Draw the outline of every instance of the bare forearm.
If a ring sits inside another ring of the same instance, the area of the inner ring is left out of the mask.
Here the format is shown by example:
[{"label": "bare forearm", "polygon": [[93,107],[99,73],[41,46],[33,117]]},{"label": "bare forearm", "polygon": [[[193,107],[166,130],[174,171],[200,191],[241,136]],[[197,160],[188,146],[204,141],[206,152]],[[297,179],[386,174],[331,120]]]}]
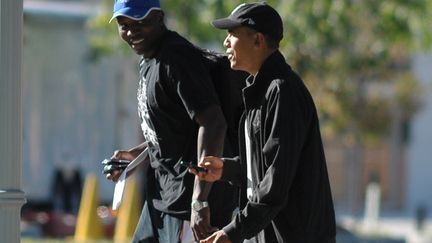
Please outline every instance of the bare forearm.
[{"label": "bare forearm", "polygon": [[136,156],[140,154],[138,153],[140,153],[147,147],[147,143],[145,142],[142,143],[128,150],[128,152],[132,153]]},{"label": "bare forearm", "polygon": [[[197,158],[199,162],[206,156],[210,155],[214,156],[221,157],[223,152],[224,141],[226,130],[226,123],[221,111],[219,107],[214,107],[207,112],[211,112],[211,116],[204,114],[201,117],[202,124],[199,129],[197,141]],[[198,178],[195,178],[194,190],[192,199],[206,200],[211,189],[212,182],[199,181]]]}]

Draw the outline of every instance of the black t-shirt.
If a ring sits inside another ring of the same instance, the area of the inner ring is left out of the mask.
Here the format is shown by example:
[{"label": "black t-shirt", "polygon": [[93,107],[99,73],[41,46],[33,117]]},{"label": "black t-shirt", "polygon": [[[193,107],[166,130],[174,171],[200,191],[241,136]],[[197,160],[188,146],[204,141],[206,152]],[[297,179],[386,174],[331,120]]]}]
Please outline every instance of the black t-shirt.
[{"label": "black t-shirt", "polygon": [[[180,160],[196,162],[198,125],[194,120],[195,115],[212,105],[219,104],[212,82],[200,51],[177,33],[168,31],[162,39],[155,57],[150,59],[142,59],[140,63],[140,79],[138,91],[138,105],[139,113],[142,123],[141,125],[145,139],[150,142],[151,155],[151,167],[148,177],[147,195],[149,202],[157,209],[180,218],[190,220],[190,205],[193,187],[193,176],[183,167],[179,165]],[[217,190],[218,186],[212,188],[212,193]],[[228,201],[227,206],[232,208]],[[229,186],[224,183],[223,187]]]}]

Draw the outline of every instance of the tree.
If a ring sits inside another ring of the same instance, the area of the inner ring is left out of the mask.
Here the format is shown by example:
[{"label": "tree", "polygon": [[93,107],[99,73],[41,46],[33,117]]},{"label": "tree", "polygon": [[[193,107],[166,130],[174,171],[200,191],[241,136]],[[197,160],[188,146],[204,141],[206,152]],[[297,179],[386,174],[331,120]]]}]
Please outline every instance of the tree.
[{"label": "tree", "polygon": [[[281,45],[281,50],[287,58],[289,63],[299,72],[312,92],[318,108],[323,134],[326,139],[340,139],[348,149],[347,162],[350,166],[349,175],[350,204],[354,211],[358,208],[361,164],[364,145],[388,139],[390,131],[400,130],[400,125],[409,121],[419,107],[420,101],[419,88],[415,79],[410,70],[410,57],[417,51],[431,46],[432,38],[430,31],[432,11],[432,1],[424,0],[405,1],[401,0],[384,0],[380,1],[368,0],[273,0],[267,2],[278,10],[284,22],[284,39]],[[171,28],[185,35],[194,42],[202,46],[218,46],[222,50],[222,42],[226,34],[211,27],[210,23],[213,19],[227,16],[241,1],[205,0],[195,0],[185,1],[173,0],[162,2]],[[112,0],[104,0],[107,11],[92,19],[89,26],[94,34],[92,40],[95,50],[94,58],[117,49],[121,45],[113,23],[108,27],[107,22],[111,14]],[[398,119],[398,124],[394,125],[394,118]]]},{"label": "tree", "polygon": [[402,124],[408,121],[419,107],[419,89],[410,69],[410,59],[412,54],[421,47],[430,47],[431,40],[426,28],[430,6],[427,0],[408,1],[388,0],[384,1],[360,0],[291,0],[287,2],[279,1],[278,8],[284,20],[286,38],[282,49],[292,64],[305,79],[316,100],[322,123],[322,130],[325,138],[337,138],[343,141],[348,150],[347,162],[349,166],[349,203],[354,213],[358,210],[360,196],[362,151],[365,144],[384,140],[388,137],[392,122],[397,114]]},{"label": "tree", "polygon": [[[407,1],[399,0],[386,0],[377,2],[372,0],[292,0],[288,1],[275,0],[267,2],[279,11],[284,21],[285,35],[281,50],[286,54],[288,61],[303,76],[317,99],[325,136],[334,136],[345,133],[354,123],[369,140],[382,136],[387,131],[389,98],[403,98],[396,101],[407,107],[405,117],[410,118],[418,104],[409,94],[415,89],[415,81],[410,74],[409,60],[412,54],[421,47],[429,47],[432,41],[432,36],[428,31],[432,9],[430,1],[424,0]],[[228,15],[232,9],[242,1],[204,0],[196,0],[186,1],[174,0],[161,2],[162,8],[167,9],[166,14],[170,28],[180,32],[196,43],[203,46],[218,46],[222,50],[222,41],[227,33],[216,30],[210,26],[211,20]],[[91,32],[91,43],[94,48],[93,58],[109,54],[118,49],[127,53],[128,47],[120,40],[114,23],[109,24],[113,0],[103,0],[103,11],[90,20],[88,25]],[[392,93],[386,96],[379,92],[375,94],[369,90],[371,83],[375,89],[395,89]],[[350,135],[346,140],[352,140]]]},{"label": "tree", "polygon": [[[400,80],[406,80],[410,75],[409,58],[421,40],[415,38],[419,31],[417,27],[420,19],[425,16],[424,9],[427,1],[382,1],[378,2],[367,0],[358,1],[348,0],[321,0],[309,1],[293,0],[288,3],[281,3],[279,8],[284,16],[286,37],[283,50],[291,60],[291,62],[305,78],[319,101],[319,109],[324,121],[325,132],[328,136],[345,133],[354,124],[358,126],[365,138],[380,136],[386,131],[385,127],[386,113],[390,97],[398,97],[394,92],[386,96],[381,93],[375,94],[369,88],[381,89],[396,88],[395,84]],[[406,111],[412,111],[415,106],[411,106]],[[416,102],[408,104],[406,99],[404,105],[412,105]],[[374,117],[378,119],[369,120]]]},{"label": "tree", "polygon": [[[218,44],[223,40],[225,33],[222,31],[217,31],[211,27],[210,23],[214,19],[219,17],[228,15],[233,8],[242,1],[237,0],[235,1],[211,0],[194,0],[186,1],[175,0],[171,1],[161,1],[161,6],[164,10],[169,28],[179,32],[187,37],[194,43],[206,47]],[[129,55],[132,53],[118,36],[116,24],[108,22],[112,15],[113,0],[103,0],[101,4],[102,6],[102,11],[88,21],[88,28],[91,34],[90,43],[92,47],[92,53],[89,57],[93,60],[97,60],[98,58],[118,52]]]}]

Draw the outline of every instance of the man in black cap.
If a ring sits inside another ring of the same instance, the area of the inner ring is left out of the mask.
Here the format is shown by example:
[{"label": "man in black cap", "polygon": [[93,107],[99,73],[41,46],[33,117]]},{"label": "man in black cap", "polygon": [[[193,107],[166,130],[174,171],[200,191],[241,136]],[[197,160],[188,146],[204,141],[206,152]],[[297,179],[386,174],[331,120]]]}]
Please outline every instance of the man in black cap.
[{"label": "man in black cap", "polygon": [[[242,209],[228,225],[201,242],[260,242],[335,243],[335,216],[316,108],[309,92],[300,77],[291,69],[278,49],[279,43],[283,36],[283,27],[281,18],[275,10],[265,3],[241,4],[226,18],[216,20],[212,23],[216,28],[229,30],[224,43],[232,69],[248,71],[247,86],[243,91],[245,109],[240,124],[240,156],[235,158],[223,158],[207,156],[198,164],[209,171],[198,173],[199,178],[206,181],[225,180],[240,185],[242,198],[240,208]],[[196,174],[195,170],[189,171]]]}]

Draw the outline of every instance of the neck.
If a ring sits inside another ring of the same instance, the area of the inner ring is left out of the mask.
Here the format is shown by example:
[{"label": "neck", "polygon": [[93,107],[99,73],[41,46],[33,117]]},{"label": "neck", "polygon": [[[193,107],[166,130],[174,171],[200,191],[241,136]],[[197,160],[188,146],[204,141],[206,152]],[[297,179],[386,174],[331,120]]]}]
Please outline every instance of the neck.
[{"label": "neck", "polygon": [[257,61],[255,66],[253,67],[249,73],[250,74],[255,77],[257,75],[263,64],[268,58],[271,55],[276,51],[278,50],[276,49],[267,49],[267,50],[262,52],[261,55],[258,55]]},{"label": "neck", "polygon": [[143,54],[144,58],[148,59],[149,58],[153,58],[158,51],[162,40],[168,31],[168,30],[165,25],[163,25],[160,27],[160,31],[157,32],[154,44],[152,48],[147,52]]}]

